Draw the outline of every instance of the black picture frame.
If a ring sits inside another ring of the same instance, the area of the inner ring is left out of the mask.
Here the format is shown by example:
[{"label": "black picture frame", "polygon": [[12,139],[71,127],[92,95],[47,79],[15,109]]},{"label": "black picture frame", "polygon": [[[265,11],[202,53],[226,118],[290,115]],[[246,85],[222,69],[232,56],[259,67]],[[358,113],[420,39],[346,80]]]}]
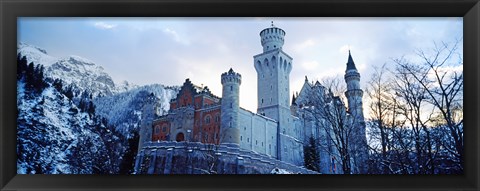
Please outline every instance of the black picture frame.
[{"label": "black picture frame", "polygon": [[[480,5],[479,0],[417,0],[413,1],[399,0],[317,0],[311,1],[303,0],[297,1],[249,0],[245,1],[237,0],[162,0],[118,0],[114,1],[72,0],[40,0],[36,1],[26,0],[0,0],[1,30],[0,99],[0,189],[5,190],[479,190],[479,160],[480,152],[479,115],[479,85]],[[432,175],[428,176],[414,175],[264,175],[217,175],[201,176],[179,175],[22,175],[16,175],[16,71],[17,17],[115,17],[118,16],[126,17],[179,16],[186,17],[203,16],[228,17],[255,16],[261,17],[272,16],[299,17],[400,17],[429,17],[433,16],[464,17],[464,62],[465,86],[464,92],[465,146],[465,175]]]}]

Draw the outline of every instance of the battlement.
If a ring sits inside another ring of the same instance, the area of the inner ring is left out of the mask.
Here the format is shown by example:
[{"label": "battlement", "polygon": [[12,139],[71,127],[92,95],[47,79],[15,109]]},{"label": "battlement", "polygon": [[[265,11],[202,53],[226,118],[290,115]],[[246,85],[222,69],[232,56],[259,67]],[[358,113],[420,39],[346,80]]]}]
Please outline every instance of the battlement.
[{"label": "battlement", "polygon": [[224,84],[230,82],[234,82],[240,84],[241,84],[241,75],[238,73],[234,72],[232,68],[231,67],[229,71],[222,74],[221,77],[221,83]]},{"label": "battlement", "polygon": [[261,40],[261,44],[263,47],[263,52],[276,49],[281,49],[284,43],[284,38],[285,34],[286,34],[284,30],[276,27],[272,25],[272,26],[263,30],[260,32]]}]

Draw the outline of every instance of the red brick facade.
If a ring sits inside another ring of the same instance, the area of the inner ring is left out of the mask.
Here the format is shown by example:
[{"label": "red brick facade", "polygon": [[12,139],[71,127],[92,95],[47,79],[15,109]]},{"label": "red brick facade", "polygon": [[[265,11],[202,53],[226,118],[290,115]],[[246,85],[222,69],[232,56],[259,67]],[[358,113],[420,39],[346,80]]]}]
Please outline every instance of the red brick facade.
[{"label": "red brick facade", "polygon": [[183,139],[182,137],[187,136],[183,133],[188,131],[183,131],[174,135],[171,126],[171,121],[174,121],[177,116],[170,114],[176,112],[176,111],[186,107],[194,107],[194,112],[193,127],[180,127],[183,129],[192,129],[191,140],[195,142],[210,143],[219,144],[221,138],[220,133],[220,116],[221,114],[220,99],[209,91],[207,87],[201,87],[193,85],[188,78],[181,88],[175,99],[171,100],[169,114],[162,116],[153,122],[152,129],[152,141],[176,141],[180,136],[180,140],[188,140],[188,138]]}]

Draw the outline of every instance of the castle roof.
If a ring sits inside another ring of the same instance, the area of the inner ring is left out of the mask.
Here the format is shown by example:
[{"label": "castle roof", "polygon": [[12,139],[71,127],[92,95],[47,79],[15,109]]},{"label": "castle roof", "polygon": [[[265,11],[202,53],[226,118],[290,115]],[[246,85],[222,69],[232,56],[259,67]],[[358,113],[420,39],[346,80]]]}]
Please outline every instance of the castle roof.
[{"label": "castle roof", "polygon": [[347,65],[347,70],[357,70],[354,63],[353,59],[351,55],[350,50],[349,51],[349,55]]}]

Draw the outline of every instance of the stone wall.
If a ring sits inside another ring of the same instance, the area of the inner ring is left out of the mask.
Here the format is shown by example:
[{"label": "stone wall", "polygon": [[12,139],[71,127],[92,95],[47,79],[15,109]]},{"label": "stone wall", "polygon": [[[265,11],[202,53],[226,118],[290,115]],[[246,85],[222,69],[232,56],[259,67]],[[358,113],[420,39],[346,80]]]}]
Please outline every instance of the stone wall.
[{"label": "stone wall", "polygon": [[135,174],[269,174],[276,171],[286,171],[295,174],[299,173],[304,174],[315,174],[316,172],[305,169],[305,168],[280,161],[266,155],[233,147],[227,144],[218,145],[186,142],[149,142],[144,144],[143,148],[137,156],[135,167]]}]

